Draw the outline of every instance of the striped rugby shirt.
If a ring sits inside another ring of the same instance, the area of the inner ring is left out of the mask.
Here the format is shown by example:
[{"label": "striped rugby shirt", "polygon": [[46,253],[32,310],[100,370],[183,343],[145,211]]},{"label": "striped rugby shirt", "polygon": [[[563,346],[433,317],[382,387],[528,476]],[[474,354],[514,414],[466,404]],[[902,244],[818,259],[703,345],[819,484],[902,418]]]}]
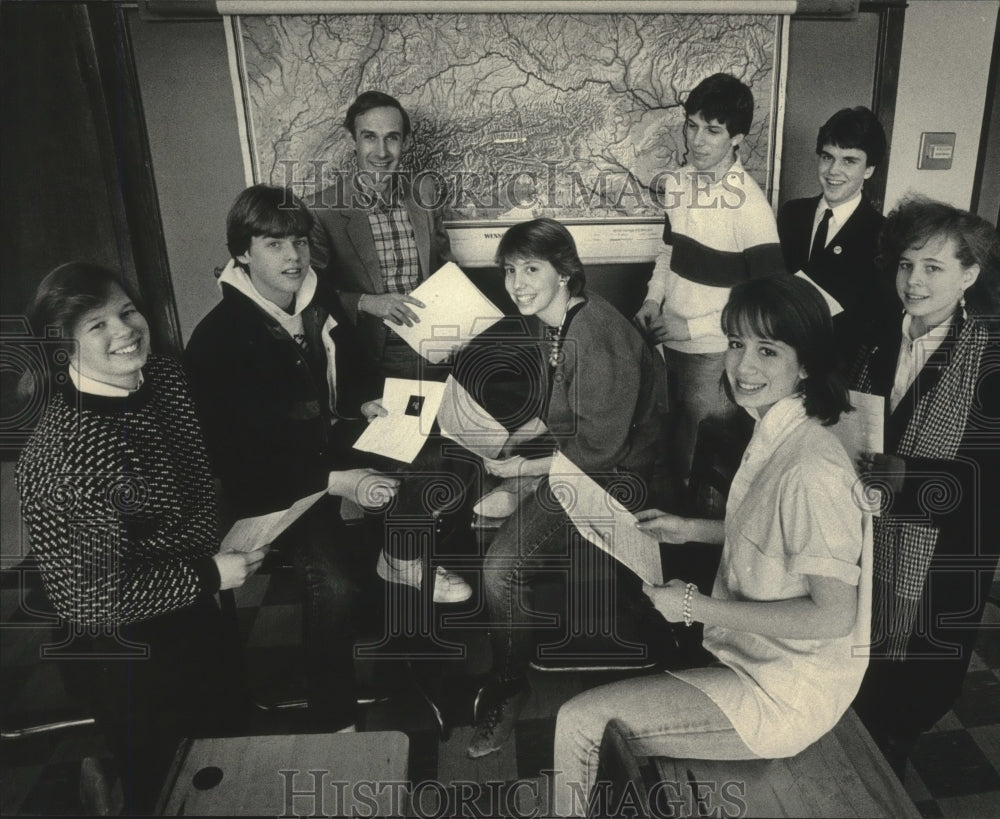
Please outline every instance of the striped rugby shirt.
[{"label": "striped rugby shirt", "polygon": [[649,284],[646,298],[663,304],[664,308],[686,319],[691,339],[666,343],[670,348],[686,353],[716,353],[727,349],[727,340],[721,329],[721,313],[732,287],[746,279],[785,272],[773,211],[762,191],[737,158],[725,177],[708,185],[707,176],[686,168],[669,181],[663,195],[666,209],[663,240]]}]

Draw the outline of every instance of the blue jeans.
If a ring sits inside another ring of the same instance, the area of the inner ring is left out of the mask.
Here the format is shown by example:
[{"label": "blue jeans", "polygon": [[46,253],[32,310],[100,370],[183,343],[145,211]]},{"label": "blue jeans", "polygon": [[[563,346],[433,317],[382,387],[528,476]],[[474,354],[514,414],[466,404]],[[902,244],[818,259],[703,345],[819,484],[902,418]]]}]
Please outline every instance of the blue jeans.
[{"label": "blue jeans", "polygon": [[677,482],[686,482],[690,473],[699,425],[705,418],[714,417],[724,420],[733,418],[739,409],[726,395],[721,383],[724,372],[724,353],[708,353],[698,354],[684,353],[664,347],[667,382],[668,416],[666,440],[668,463],[671,476]]},{"label": "blue jeans", "polygon": [[[638,591],[640,581],[629,573],[616,573],[616,562],[581,537],[552,493],[547,478],[543,478],[537,489],[523,500],[499,530],[485,557],[483,572],[485,596],[489,614],[494,679],[500,683],[513,683],[523,679],[547,630],[555,647],[564,641],[567,631],[613,637],[614,608],[618,600]],[[561,612],[540,612],[535,607],[537,590],[543,584],[561,576],[567,580],[568,602]],[[575,618],[564,625],[559,619]],[[586,597],[596,594],[599,600]],[[596,581],[599,586],[583,581]]]},{"label": "blue jeans", "polygon": [[[605,727],[610,720],[616,718],[624,722],[631,750],[638,756],[660,756],[717,760],[759,758],[743,742],[725,715],[711,699],[699,689],[669,674],[663,673],[622,681],[588,690],[566,702],[558,712],[554,750],[553,811],[556,816],[585,816],[587,800],[597,776],[599,748]],[[719,665],[716,673],[736,675],[730,668]]]}]

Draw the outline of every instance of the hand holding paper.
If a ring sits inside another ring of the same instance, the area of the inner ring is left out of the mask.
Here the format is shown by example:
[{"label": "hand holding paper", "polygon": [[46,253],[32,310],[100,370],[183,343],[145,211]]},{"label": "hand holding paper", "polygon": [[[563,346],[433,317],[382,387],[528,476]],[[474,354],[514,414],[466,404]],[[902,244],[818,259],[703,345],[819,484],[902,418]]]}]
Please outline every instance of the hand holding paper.
[{"label": "hand holding paper", "polygon": [[247,552],[235,551],[228,551],[220,552],[213,556],[220,578],[220,591],[237,588],[243,585],[248,577],[255,573],[260,566],[268,550],[267,546]]},{"label": "hand holding paper", "polygon": [[401,327],[398,322],[385,317],[384,321],[419,354],[432,363],[442,363],[456,350],[503,318],[503,313],[485,297],[456,264],[449,262],[413,290],[409,297],[422,304],[417,322],[409,321]]},{"label": "hand holding paper", "polygon": [[678,516],[655,509],[645,509],[636,514],[637,528],[654,536],[661,542],[675,544],[688,542],[692,540],[689,521]]},{"label": "hand holding paper", "polygon": [[445,385],[441,382],[386,378],[384,392],[380,404],[387,414],[371,420],[367,427],[354,444],[354,448],[388,457],[410,464],[418,454],[431,430],[443,397]]},{"label": "hand holding paper", "polygon": [[405,325],[409,327],[420,322],[419,312],[412,309],[409,305],[413,305],[418,308],[425,307],[424,303],[409,295],[394,293],[387,293],[379,295],[363,294],[362,301],[364,311],[383,319],[386,323],[390,322],[394,325]]},{"label": "hand holding paper", "polygon": [[553,492],[577,529],[584,538],[628,567],[647,583],[657,585],[663,581],[659,542],[636,528],[636,517],[560,452],[553,456],[549,474],[549,481]]},{"label": "hand holding paper", "polygon": [[361,507],[368,509],[376,509],[387,505],[396,494],[400,481],[395,478],[384,475],[370,468],[360,468],[329,473],[328,493],[345,499]]},{"label": "hand holding paper", "polygon": [[237,520],[223,539],[219,553],[234,552],[251,552],[266,547],[327,493],[323,490],[301,499],[287,509],[259,516]]},{"label": "hand holding paper", "polygon": [[522,456],[514,456],[509,458],[499,459],[484,458],[484,465],[487,473],[494,476],[506,479],[516,477],[522,473],[523,467],[529,460]]}]

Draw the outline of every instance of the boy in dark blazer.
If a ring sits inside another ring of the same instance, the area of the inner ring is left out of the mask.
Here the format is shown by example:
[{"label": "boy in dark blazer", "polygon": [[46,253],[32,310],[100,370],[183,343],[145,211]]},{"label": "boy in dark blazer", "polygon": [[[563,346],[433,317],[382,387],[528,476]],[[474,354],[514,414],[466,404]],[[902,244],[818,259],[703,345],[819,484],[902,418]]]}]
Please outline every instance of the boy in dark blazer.
[{"label": "boy in dark blazer", "polygon": [[869,108],[859,107],[839,110],[820,128],[817,138],[818,178],[822,192],[819,196],[788,201],[779,211],[777,226],[783,254],[789,273],[802,272],[839,304],[844,311],[834,317],[835,339],[843,364],[849,367],[863,342],[870,340],[879,323],[894,319],[901,308],[893,292],[891,275],[880,273],[876,260],[878,235],[884,219],[863,193],[863,185],[885,158],[886,140],[883,128]]}]

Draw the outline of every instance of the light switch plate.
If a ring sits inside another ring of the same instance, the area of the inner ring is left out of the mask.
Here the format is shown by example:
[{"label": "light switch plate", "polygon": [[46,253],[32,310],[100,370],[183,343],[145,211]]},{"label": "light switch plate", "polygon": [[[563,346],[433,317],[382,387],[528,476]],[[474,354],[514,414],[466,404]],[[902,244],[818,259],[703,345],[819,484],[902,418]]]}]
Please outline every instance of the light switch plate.
[{"label": "light switch plate", "polygon": [[956,134],[952,132],[925,132],[921,134],[918,162],[918,169],[933,170],[946,170],[952,167]]}]

